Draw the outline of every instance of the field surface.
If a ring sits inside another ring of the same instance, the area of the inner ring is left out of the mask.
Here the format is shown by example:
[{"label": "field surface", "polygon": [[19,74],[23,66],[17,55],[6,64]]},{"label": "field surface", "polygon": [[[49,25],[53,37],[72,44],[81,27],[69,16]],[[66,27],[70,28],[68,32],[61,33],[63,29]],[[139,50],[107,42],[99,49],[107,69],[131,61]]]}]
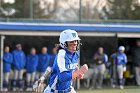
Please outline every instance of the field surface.
[{"label": "field surface", "polygon": [[[91,90],[87,89],[83,89],[77,90],[77,93],[140,93],[140,87],[136,86],[127,86],[129,87],[124,87],[126,88],[122,90],[118,88],[114,89],[110,88],[100,89],[93,89]],[[36,93],[34,92],[6,92],[9,93]],[[1,93],[7,93],[5,92],[0,92]]]},{"label": "field surface", "polygon": [[124,87],[126,88],[122,90],[118,88],[117,90],[117,88],[115,89],[109,88],[103,89],[99,89],[85,90],[80,90],[76,92],[79,93],[140,93],[140,87],[136,86],[134,87],[130,86],[128,87]]}]

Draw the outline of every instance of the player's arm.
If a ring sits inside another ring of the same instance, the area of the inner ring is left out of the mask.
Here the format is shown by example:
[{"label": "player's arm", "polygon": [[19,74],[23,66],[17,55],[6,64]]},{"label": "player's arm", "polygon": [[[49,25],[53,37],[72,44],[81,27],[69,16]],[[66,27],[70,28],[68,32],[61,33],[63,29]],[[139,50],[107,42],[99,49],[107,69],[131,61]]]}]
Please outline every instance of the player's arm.
[{"label": "player's arm", "polygon": [[123,70],[125,73],[126,69],[126,65],[127,61],[127,57],[124,53],[124,61]]},{"label": "player's arm", "polygon": [[124,59],[125,65],[127,62],[127,57],[128,56],[124,55]]},{"label": "player's arm", "polygon": [[88,69],[87,65],[82,66],[79,70],[78,68],[75,72],[68,71],[66,68],[65,63],[65,50],[60,50],[57,57],[58,73],[59,73],[58,80],[62,82],[73,80],[74,80],[78,77],[83,75]]},{"label": "player's arm", "polygon": [[104,59],[103,60],[104,64],[107,64],[108,60],[108,58],[107,54],[104,54]]},{"label": "player's arm", "polygon": [[53,67],[47,67],[47,68],[45,72],[39,79],[39,80],[36,81],[33,86],[33,90],[36,92],[42,92],[43,87],[42,89],[43,86],[44,88],[43,83],[44,81],[47,77],[48,76],[51,74],[52,68]]},{"label": "player's arm", "polygon": [[[48,66],[45,72],[41,77],[40,79],[42,80],[45,80],[47,77],[48,76],[51,74],[52,68],[53,67]],[[41,79],[41,78],[42,78],[43,79]]]},{"label": "player's arm", "polygon": [[62,49],[60,50],[59,51],[57,57],[56,63],[57,61],[56,67],[58,75],[58,80],[61,82],[70,81],[72,78],[72,72],[67,70],[65,64],[65,55],[66,51]]},{"label": "player's arm", "polygon": [[85,63],[81,68],[76,70],[76,71],[73,72],[69,71],[65,71],[59,74],[58,79],[59,81],[64,82],[72,80],[76,80],[78,77],[78,79],[82,79],[84,75],[88,70],[88,67]]}]

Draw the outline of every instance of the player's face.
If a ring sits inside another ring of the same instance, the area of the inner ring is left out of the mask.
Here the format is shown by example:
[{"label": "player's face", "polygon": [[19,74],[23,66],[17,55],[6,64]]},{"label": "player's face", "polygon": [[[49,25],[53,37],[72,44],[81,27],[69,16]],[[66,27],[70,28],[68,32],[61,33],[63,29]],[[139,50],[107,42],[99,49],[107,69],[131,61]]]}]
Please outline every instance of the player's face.
[{"label": "player's face", "polygon": [[140,41],[137,41],[137,46],[140,47]]},{"label": "player's face", "polygon": [[53,54],[56,54],[57,52],[57,48],[56,47],[52,49]]},{"label": "player's face", "polygon": [[18,50],[22,50],[22,48],[21,44],[20,44],[16,45],[16,46]]},{"label": "player's face", "polygon": [[121,50],[118,52],[123,53],[124,53],[124,50]]},{"label": "player's face", "polygon": [[41,52],[43,53],[41,54],[46,54],[47,52],[47,48],[45,47],[43,47]]},{"label": "player's face", "polygon": [[77,48],[77,44],[78,44],[77,40],[72,41],[67,42],[68,44],[68,50],[71,52],[75,52]]},{"label": "player's face", "polygon": [[98,53],[101,54],[103,53],[103,48],[101,46],[98,50]]},{"label": "player's face", "polygon": [[10,48],[9,50],[9,47],[5,47],[5,52],[9,52]]},{"label": "player's face", "polygon": [[36,50],[35,49],[31,49],[31,54],[34,55],[36,54]]}]

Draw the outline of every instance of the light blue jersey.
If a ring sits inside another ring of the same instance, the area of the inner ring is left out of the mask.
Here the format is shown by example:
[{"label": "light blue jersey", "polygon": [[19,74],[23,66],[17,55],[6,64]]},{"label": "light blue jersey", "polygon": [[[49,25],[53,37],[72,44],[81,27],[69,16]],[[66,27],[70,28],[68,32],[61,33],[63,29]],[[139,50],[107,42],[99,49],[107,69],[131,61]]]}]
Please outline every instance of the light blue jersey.
[{"label": "light blue jersey", "polygon": [[115,61],[117,65],[125,65],[127,62],[127,57],[125,53],[115,53],[110,56],[113,58],[115,58]]},{"label": "light blue jersey", "polygon": [[119,53],[118,52],[116,61],[118,65],[125,65],[127,62],[127,58],[125,53]]},{"label": "light blue jersey", "polygon": [[77,52],[72,53],[67,50],[61,49],[56,56],[56,58],[55,58],[52,70],[52,73],[51,73],[49,85],[51,89],[58,90],[62,90],[69,89],[71,87],[72,83],[72,72],[75,71],[76,68],[78,64],[79,53]]}]

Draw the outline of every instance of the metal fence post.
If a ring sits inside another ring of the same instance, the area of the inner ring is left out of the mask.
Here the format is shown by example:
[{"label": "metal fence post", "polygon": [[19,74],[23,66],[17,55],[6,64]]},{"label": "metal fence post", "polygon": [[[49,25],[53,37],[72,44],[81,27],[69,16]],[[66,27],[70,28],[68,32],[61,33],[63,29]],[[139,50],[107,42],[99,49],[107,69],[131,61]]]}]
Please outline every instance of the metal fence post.
[{"label": "metal fence post", "polygon": [[30,10],[29,8],[30,12],[29,10],[30,18],[31,19],[33,19],[33,0],[29,0],[29,4]]},{"label": "metal fence post", "polygon": [[81,18],[82,14],[82,0],[79,0],[79,23],[81,23],[81,20],[82,16]]},{"label": "metal fence post", "polygon": [[0,91],[2,91],[3,87],[3,54],[4,42],[5,36],[1,35],[1,41],[0,48],[1,46],[0,50],[1,48],[0,53],[1,51],[0,56],[1,54],[0,59]]}]

